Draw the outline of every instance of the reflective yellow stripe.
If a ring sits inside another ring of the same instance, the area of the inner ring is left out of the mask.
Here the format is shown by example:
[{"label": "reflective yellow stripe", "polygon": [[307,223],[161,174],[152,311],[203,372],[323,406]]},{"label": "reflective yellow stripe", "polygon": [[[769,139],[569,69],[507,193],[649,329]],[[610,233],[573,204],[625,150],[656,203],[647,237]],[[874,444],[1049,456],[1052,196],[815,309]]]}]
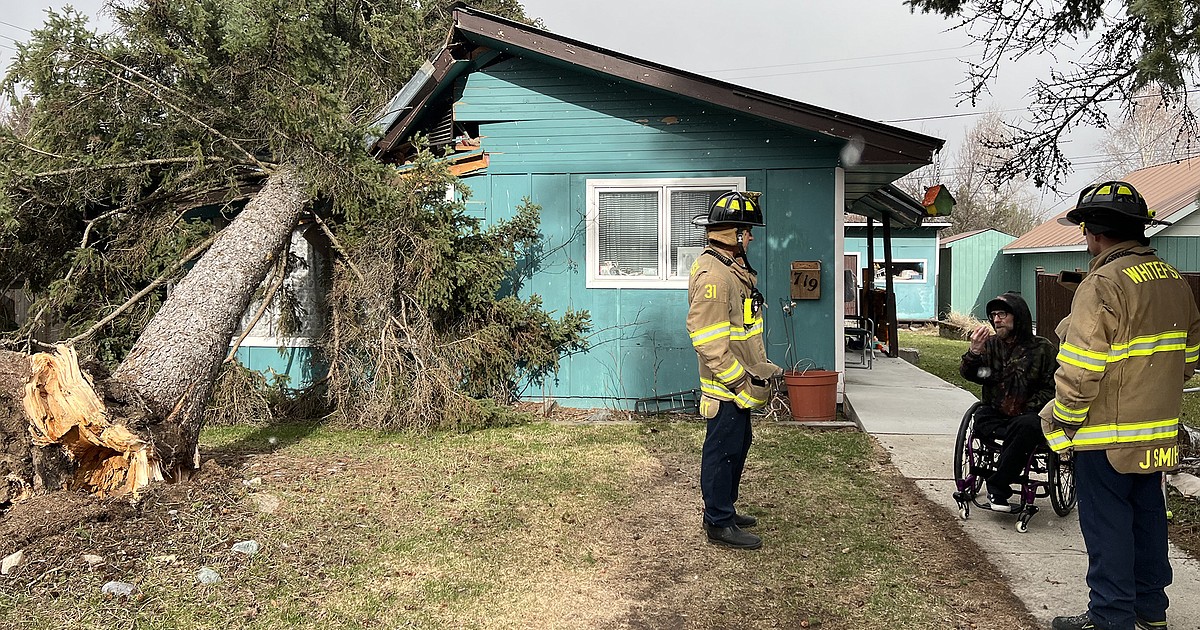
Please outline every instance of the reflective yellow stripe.
[{"label": "reflective yellow stripe", "polygon": [[745,372],[743,366],[735,358],[733,365],[727,369],[714,375],[722,382],[729,383],[737,381]]},{"label": "reflective yellow stripe", "polygon": [[1173,440],[1177,437],[1179,418],[1168,419],[1136,423],[1111,423],[1107,424],[1081,427],[1072,440],[1075,445],[1121,444],[1160,440]]},{"label": "reflective yellow stripe", "polygon": [[1160,334],[1137,337],[1126,343],[1113,344],[1108,355],[1107,362],[1114,363],[1130,357],[1141,356],[1148,356],[1159,352],[1186,351],[1186,341],[1187,333],[1183,331],[1168,331]]},{"label": "reflective yellow stripe", "polygon": [[689,334],[694,347],[698,347],[705,344],[730,335],[730,322],[724,321],[698,330]]},{"label": "reflective yellow stripe", "polygon": [[1053,412],[1054,416],[1065,423],[1076,425],[1081,424],[1085,420],[1090,407],[1086,407],[1079,409],[1067,407],[1059,401],[1055,399]]},{"label": "reflective yellow stripe", "polygon": [[1063,452],[1072,446],[1072,443],[1063,430],[1059,429],[1051,432],[1045,435],[1048,443],[1051,449],[1056,452]]},{"label": "reflective yellow stripe", "polygon": [[717,381],[709,379],[701,379],[701,388],[702,392],[717,399],[731,401],[735,399],[734,394],[723,384]]},{"label": "reflective yellow stripe", "polygon": [[736,396],[736,401],[740,403],[742,407],[749,408],[757,408],[766,404],[766,400],[761,400],[753,397],[744,391],[741,391]]},{"label": "reflective yellow stripe", "polygon": [[1196,362],[1200,357],[1200,344],[1194,346],[1190,346],[1185,349],[1185,363],[1191,363]]},{"label": "reflective yellow stripe", "polygon": [[755,336],[762,334],[763,330],[762,325],[756,325],[752,327],[743,329],[735,327],[731,327],[730,332],[730,339],[734,341],[742,341],[747,340]]},{"label": "reflective yellow stripe", "polygon": [[1064,363],[1092,371],[1103,372],[1107,364],[1108,356],[1107,354],[1089,351],[1065,342],[1061,346],[1057,358],[1060,363]]}]

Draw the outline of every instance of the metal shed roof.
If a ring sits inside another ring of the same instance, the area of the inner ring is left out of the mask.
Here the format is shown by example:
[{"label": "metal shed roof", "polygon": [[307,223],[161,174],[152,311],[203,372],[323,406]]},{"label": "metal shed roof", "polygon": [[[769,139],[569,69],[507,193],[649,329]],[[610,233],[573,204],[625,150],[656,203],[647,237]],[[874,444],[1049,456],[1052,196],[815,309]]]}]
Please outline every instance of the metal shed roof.
[{"label": "metal shed roof", "polygon": [[[1174,221],[1187,214],[1182,212],[1195,204],[1200,187],[1200,157],[1148,167],[1133,171],[1118,179],[1133,185],[1143,196],[1158,218]],[[1085,239],[1078,227],[1060,224],[1056,221],[1075,207],[1073,205],[1046,222],[1036,227],[1003,248],[1006,253],[1023,253],[1035,251],[1083,251],[1086,247]]]}]

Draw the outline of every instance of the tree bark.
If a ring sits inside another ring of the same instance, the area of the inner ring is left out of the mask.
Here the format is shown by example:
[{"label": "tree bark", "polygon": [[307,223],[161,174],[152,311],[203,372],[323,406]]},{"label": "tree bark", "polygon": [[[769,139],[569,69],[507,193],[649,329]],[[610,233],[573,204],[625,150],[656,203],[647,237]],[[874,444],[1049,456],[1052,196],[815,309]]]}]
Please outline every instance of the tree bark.
[{"label": "tree bark", "polygon": [[237,325],[274,261],[280,256],[307,200],[306,186],[299,176],[288,167],[270,176],[265,187],[246,206],[173,291],[136,342],[130,353],[114,374],[112,379],[129,387],[139,395],[152,413],[147,428],[166,476],[173,477],[198,468],[198,438],[202,425],[204,408]]},{"label": "tree bark", "polygon": [[287,168],[271,175],[263,189],[243,209],[172,292],[141,335],[124,362],[110,378],[99,364],[82,370],[70,344],[34,356],[0,351],[0,512],[13,501],[62,489],[82,489],[102,496],[135,491],[154,480],[187,478],[199,465],[197,444],[205,406],[236,327],[272,264],[286,251],[285,247],[307,201],[305,182],[292,170]]}]

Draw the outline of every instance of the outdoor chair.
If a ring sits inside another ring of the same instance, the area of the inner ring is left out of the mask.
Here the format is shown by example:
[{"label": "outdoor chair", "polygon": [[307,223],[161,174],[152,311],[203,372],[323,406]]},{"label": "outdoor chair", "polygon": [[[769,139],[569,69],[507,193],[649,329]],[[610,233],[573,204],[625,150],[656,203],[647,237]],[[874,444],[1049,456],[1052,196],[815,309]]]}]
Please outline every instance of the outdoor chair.
[{"label": "outdoor chair", "polygon": [[[844,332],[847,358],[846,367],[850,367],[870,369],[874,358],[874,322],[867,317],[855,315],[847,315],[843,318],[845,323]],[[854,363],[850,363],[851,351],[857,359]]]}]

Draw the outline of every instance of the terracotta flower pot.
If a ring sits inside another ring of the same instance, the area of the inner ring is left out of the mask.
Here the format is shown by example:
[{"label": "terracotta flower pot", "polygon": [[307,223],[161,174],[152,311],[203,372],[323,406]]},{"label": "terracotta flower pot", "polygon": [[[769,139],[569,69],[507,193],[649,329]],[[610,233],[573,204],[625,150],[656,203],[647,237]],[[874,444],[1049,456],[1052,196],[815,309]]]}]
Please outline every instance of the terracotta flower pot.
[{"label": "terracotta flower pot", "polygon": [[797,420],[814,421],[830,421],[836,419],[836,398],[838,378],[838,371],[808,370],[803,372],[795,371],[786,371],[783,376],[787,389],[790,409],[792,417]]}]

